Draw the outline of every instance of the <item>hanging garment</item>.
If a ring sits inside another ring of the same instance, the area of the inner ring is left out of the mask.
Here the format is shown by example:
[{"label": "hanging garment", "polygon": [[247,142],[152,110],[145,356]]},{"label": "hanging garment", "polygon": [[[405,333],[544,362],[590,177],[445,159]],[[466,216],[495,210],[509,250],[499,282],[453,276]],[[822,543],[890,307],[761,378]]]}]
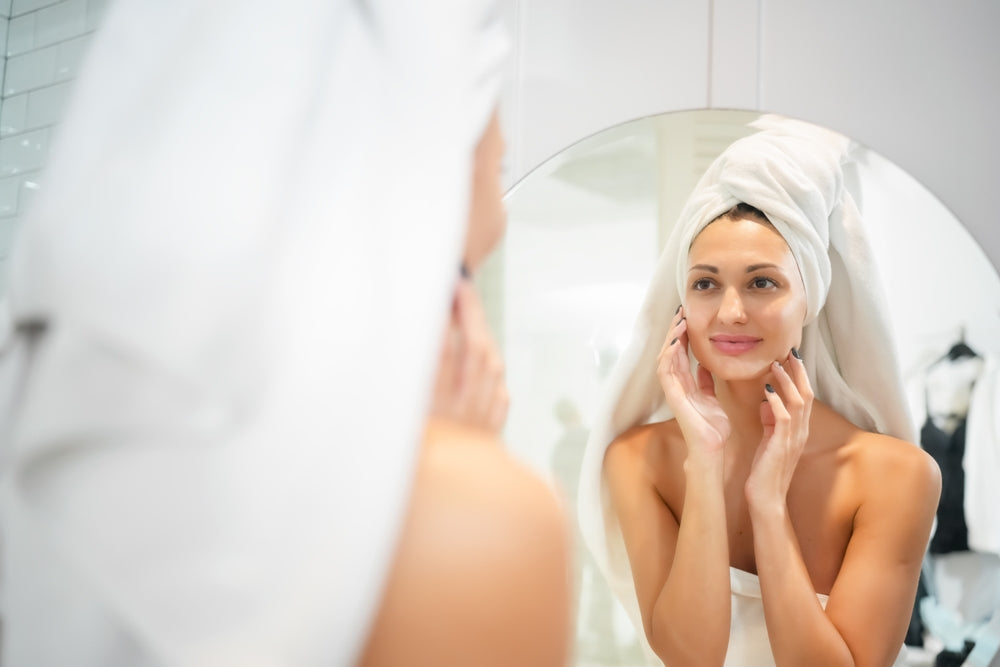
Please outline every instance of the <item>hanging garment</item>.
[{"label": "hanging garment", "polygon": [[921,445],[935,460],[940,468],[942,477],[942,490],[937,512],[937,521],[935,530],[929,545],[930,554],[938,554],[968,550],[968,533],[964,514],[965,476],[963,468],[966,432],[966,416],[958,417],[958,424],[954,431],[950,433],[940,429],[929,414],[921,429]]},{"label": "hanging garment", "polygon": [[983,371],[973,391],[969,410],[965,454],[963,465],[965,472],[965,487],[964,510],[968,531],[969,547],[977,551],[1000,555],[1000,461],[1000,359],[994,354],[986,352]]}]

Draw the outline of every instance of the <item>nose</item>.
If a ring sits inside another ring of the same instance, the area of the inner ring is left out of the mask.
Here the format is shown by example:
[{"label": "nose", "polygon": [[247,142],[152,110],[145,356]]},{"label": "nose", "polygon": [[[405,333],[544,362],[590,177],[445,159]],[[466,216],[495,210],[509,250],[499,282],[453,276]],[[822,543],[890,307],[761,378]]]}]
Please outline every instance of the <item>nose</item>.
[{"label": "nose", "polygon": [[718,316],[720,321],[725,324],[741,323],[746,321],[746,314],[741,297],[736,288],[730,288],[723,292],[722,299],[719,307]]}]

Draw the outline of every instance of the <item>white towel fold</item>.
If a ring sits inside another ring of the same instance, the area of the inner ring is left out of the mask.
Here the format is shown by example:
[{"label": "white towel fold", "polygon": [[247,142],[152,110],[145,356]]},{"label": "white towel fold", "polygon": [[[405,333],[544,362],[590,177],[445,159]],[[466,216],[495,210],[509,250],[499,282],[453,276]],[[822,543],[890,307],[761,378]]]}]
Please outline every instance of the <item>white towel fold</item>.
[{"label": "white towel fold", "polygon": [[0,358],[0,383],[18,374],[11,423],[3,423],[3,658],[4,664],[347,665],[355,662],[366,641],[402,525],[468,219],[475,148],[498,102],[508,41],[500,7],[492,0],[210,0],[114,2],[92,44],[43,181],[13,253],[10,290],[16,353]]}]

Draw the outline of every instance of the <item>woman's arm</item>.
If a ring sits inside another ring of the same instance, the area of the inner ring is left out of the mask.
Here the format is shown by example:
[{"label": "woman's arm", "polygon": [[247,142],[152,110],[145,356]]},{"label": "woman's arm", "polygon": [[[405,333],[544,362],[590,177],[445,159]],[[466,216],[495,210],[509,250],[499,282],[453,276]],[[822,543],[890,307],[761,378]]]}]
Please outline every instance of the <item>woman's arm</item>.
[{"label": "woman's arm", "polygon": [[797,460],[808,431],[808,416],[813,397],[803,367],[789,359],[789,374],[777,364],[773,372],[782,394],[770,392],[766,399],[773,412],[765,422],[765,438],[746,489],[754,534],[754,546],[770,643],[777,665],[890,665],[898,652],[910,617],[921,565],[940,492],[940,474],[932,459],[917,447],[885,436],[865,433],[857,444],[857,492],[860,499],[850,540],[825,611],[818,602],[791,524],[784,493]]},{"label": "woman's arm", "polygon": [[940,470],[930,456],[912,444],[876,435],[866,446],[862,472],[864,499],[855,517],[854,528],[841,569],[831,592],[826,612],[850,648],[857,665],[889,665],[902,644],[911,614],[920,572],[941,490]]},{"label": "woman's arm", "polygon": [[652,441],[650,429],[637,428],[635,440],[628,436],[610,446],[605,458],[605,470],[629,558],[644,628],[650,646],[667,665],[718,665],[723,663],[728,646],[731,607],[729,575],[729,554],[724,489],[724,447],[730,432],[729,420],[716,399],[712,376],[700,367],[696,383],[689,368],[687,325],[682,308],[677,309],[659,356],[657,373],[667,402],[675,416],[685,450],[683,469],[685,484],[682,517],[680,523],[656,487],[658,472],[654,466],[670,465],[662,455],[652,466],[647,455],[664,444]]},{"label": "woman's arm", "polygon": [[940,474],[932,459],[912,444],[872,435],[863,445],[862,502],[856,514],[852,536],[824,613],[816,599],[786,512],[773,512],[770,516],[754,518],[755,546],[769,634],[777,665],[891,665],[900,649],[910,617],[920,571],[940,491]]},{"label": "woman's arm", "polygon": [[648,427],[628,432],[609,446],[604,466],[614,508],[621,526],[646,635],[651,647],[666,665],[722,665],[728,646],[731,606],[725,509],[723,497],[722,454],[691,459],[685,464],[686,484],[683,519],[680,525],[656,489],[653,475],[643,453],[651,434]]}]

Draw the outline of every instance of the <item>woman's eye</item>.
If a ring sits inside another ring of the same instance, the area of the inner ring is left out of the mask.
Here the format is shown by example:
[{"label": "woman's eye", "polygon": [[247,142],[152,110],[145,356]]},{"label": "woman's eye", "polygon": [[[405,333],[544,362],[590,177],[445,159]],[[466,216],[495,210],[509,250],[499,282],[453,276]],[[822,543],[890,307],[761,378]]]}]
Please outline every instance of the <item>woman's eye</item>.
[{"label": "woman's eye", "polygon": [[765,289],[771,287],[775,287],[776,283],[772,279],[764,277],[756,277],[752,282],[752,286],[759,289]]},{"label": "woman's eye", "polygon": [[708,278],[703,278],[695,281],[692,285],[692,289],[697,290],[704,290],[712,288],[712,283]]}]

